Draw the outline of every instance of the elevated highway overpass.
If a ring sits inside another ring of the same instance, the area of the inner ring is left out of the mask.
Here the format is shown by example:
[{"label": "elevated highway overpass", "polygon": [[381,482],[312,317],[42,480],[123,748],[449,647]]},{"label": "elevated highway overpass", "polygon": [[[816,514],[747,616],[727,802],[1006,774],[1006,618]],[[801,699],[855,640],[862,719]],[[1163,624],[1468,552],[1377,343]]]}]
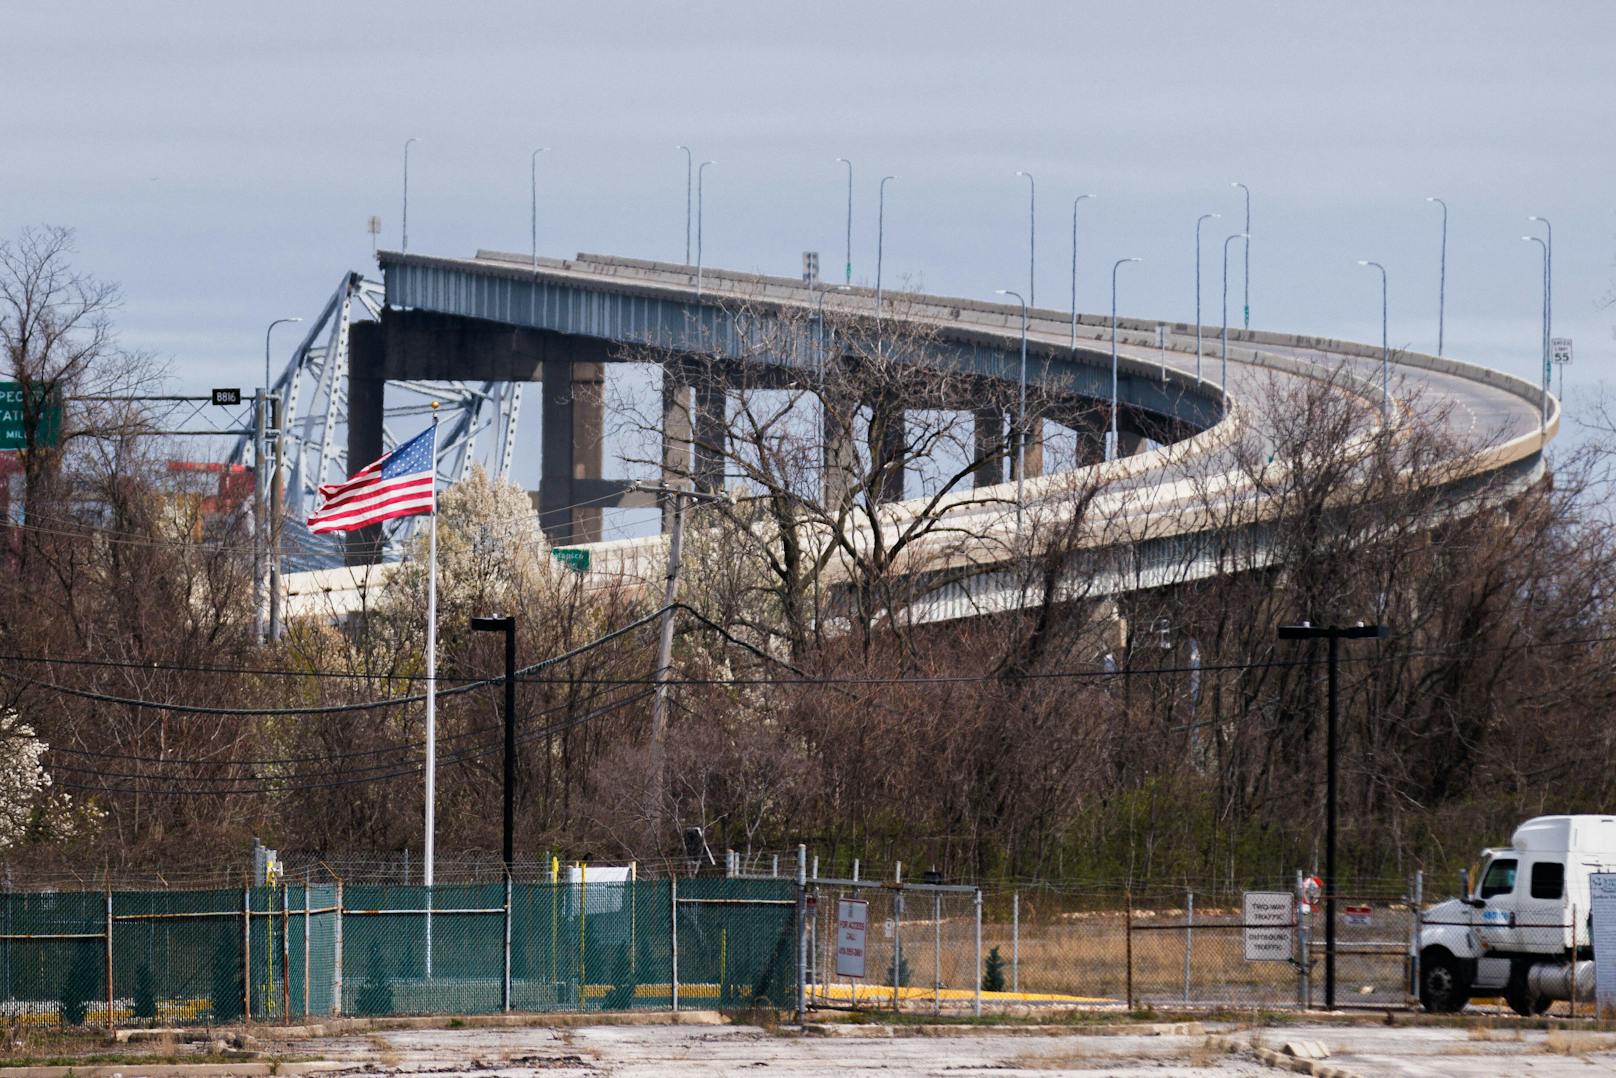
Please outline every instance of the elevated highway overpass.
[{"label": "elevated highway overpass", "polygon": [[[867,289],[824,289],[794,280],[703,268],[602,256],[542,259],[484,251],[468,259],[383,252],[384,301],[374,322],[353,322],[345,392],[347,460],[356,466],[383,453],[382,388],[389,381],[466,380],[515,386],[539,380],[543,393],[541,482],[534,499],[549,538],[590,550],[589,582],[603,586],[658,580],[665,543],[661,536],[601,542],[600,507],[650,504],[646,495],[604,475],[602,385],[605,363],[699,355],[750,369],[748,384],[794,385],[825,360],[819,335],[801,330],[874,316],[875,296]],[[1226,505],[1255,498],[1249,477],[1232,468],[1228,446],[1250,434],[1253,409],[1269,392],[1289,393],[1326,379],[1374,418],[1381,412],[1380,347],[1302,335],[1228,329],[1228,382],[1221,386],[1220,328],[1203,326],[1204,355],[1197,378],[1195,325],[1132,319],[1118,320],[1119,459],[1100,462],[1093,408],[1061,416],[1090,452],[1076,472],[1043,476],[1036,438],[1030,440],[1023,498],[1028,510],[1056,504],[1074,482],[1095,483],[1106,501],[1093,516],[1114,523],[1087,541],[1126,552],[1101,589],[1149,586],[1153,564],[1200,576],[1216,571],[1214,517],[1205,511],[1209,489]],[[1544,448],[1559,428],[1559,405],[1544,389],[1503,373],[1446,358],[1399,351],[1393,358],[1392,424],[1416,417],[1436,425],[1460,450],[1441,482],[1457,500],[1482,480],[1519,488],[1542,476]],[[1002,464],[944,500],[950,539],[916,544],[906,570],[937,578],[919,616],[948,618],[1015,604],[1016,586],[1005,566],[1014,547],[1016,491]],[[925,359],[977,383],[1015,382],[1020,368],[1020,306],[888,291],[882,295],[881,320],[925,333]],[[1030,313],[1027,370],[1047,401],[1111,400],[1110,319],[1038,308]],[[709,382],[664,388],[664,458],[668,471],[716,486],[724,462],[690,449],[691,441],[711,446],[722,426],[728,386]],[[288,576],[288,611],[339,616],[360,606],[388,569],[363,565],[376,556],[374,543],[350,548],[350,566]],[[978,442],[1004,435],[1002,404],[984,410],[953,400],[909,402],[974,412]],[[892,520],[940,509],[895,487],[878,510]],[[504,462],[509,464],[515,416],[503,416]],[[1249,519],[1260,523],[1264,507],[1253,504]]]}]

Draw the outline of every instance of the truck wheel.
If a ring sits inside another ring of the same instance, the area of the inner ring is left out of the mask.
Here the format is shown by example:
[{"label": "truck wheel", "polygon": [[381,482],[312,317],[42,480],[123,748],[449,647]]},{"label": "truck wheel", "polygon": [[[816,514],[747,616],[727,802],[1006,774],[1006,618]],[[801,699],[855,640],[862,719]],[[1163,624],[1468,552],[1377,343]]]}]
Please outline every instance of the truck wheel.
[{"label": "truck wheel", "polygon": [[1533,1017],[1545,1013],[1554,1002],[1546,996],[1537,996],[1530,994],[1522,978],[1514,978],[1505,993],[1505,1000],[1514,1012],[1523,1017]]},{"label": "truck wheel", "polygon": [[1421,954],[1419,996],[1424,1010],[1434,1013],[1453,1013],[1462,1010],[1469,1000],[1469,979],[1462,963],[1443,948],[1433,948]]}]

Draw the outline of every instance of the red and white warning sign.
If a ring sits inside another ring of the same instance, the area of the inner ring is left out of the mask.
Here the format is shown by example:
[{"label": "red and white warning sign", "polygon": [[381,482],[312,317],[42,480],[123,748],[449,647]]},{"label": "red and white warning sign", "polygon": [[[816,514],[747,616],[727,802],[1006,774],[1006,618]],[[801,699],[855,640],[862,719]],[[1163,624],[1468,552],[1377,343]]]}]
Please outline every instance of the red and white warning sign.
[{"label": "red and white warning sign", "polygon": [[835,967],[837,978],[863,979],[866,975],[866,936],[868,924],[868,904],[865,900],[849,899],[839,899],[837,906],[837,929]]},{"label": "red and white warning sign", "polygon": [[1343,908],[1343,923],[1349,926],[1368,927],[1372,925],[1372,913],[1370,905],[1348,905]]}]

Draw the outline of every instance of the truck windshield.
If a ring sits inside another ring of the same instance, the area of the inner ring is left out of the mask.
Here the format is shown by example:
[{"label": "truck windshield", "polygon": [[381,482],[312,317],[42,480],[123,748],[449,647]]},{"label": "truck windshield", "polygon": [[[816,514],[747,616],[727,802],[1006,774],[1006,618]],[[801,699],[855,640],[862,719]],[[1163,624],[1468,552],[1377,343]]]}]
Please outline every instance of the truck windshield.
[{"label": "truck windshield", "polygon": [[1480,887],[1479,898],[1486,899],[1497,895],[1513,893],[1517,871],[1517,860],[1512,858],[1493,860],[1488,866]]}]

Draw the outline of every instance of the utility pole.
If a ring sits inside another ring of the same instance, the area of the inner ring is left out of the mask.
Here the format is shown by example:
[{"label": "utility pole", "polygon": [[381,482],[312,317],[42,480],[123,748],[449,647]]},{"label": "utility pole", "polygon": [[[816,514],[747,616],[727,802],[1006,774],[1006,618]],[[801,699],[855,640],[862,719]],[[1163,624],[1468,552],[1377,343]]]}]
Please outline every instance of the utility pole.
[{"label": "utility pole", "polygon": [[515,703],[516,681],[516,618],[510,615],[472,617],[471,628],[475,631],[504,633],[505,655],[504,694],[503,811],[502,858],[508,879],[512,871],[514,852],[516,759],[516,708]]},{"label": "utility pole", "polygon": [[685,499],[700,502],[729,501],[729,495],[644,483],[634,485],[634,490],[657,494],[671,500],[672,506],[668,564],[665,579],[664,602],[660,617],[658,649],[651,717],[651,768],[652,778],[650,816],[654,827],[660,826],[665,779],[665,753],[667,718],[667,696],[673,638],[673,609],[677,600],[678,580],[682,549]]},{"label": "utility pole", "polygon": [[267,479],[269,485],[269,604],[268,637],[270,642],[278,641],[282,634],[282,573],[280,543],[282,519],[284,515],[284,484],[282,480],[283,471],[285,438],[282,429],[282,398],[278,395],[270,398],[271,436],[273,440],[272,454],[273,464]]},{"label": "utility pole", "polygon": [[253,422],[255,470],[254,489],[253,577],[255,636],[261,642],[268,641],[269,631],[266,604],[266,562],[268,555],[268,496],[269,470],[267,466],[267,388],[261,388],[254,393]]},{"label": "utility pole", "polygon": [[1305,621],[1299,624],[1278,626],[1279,640],[1307,640],[1324,639],[1328,641],[1328,694],[1326,748],[1327,763],[1326,800],[1327,825],[1324,894],[1326,911],[1325,1006],[1327,1010],[1335,1008],[1336,928],[1338,800],[1338,672],[1339,642],[1343,639],[1385,639],[1390,635],[1386,626],[1358,624],[1350,626],[1313,626]]}]

